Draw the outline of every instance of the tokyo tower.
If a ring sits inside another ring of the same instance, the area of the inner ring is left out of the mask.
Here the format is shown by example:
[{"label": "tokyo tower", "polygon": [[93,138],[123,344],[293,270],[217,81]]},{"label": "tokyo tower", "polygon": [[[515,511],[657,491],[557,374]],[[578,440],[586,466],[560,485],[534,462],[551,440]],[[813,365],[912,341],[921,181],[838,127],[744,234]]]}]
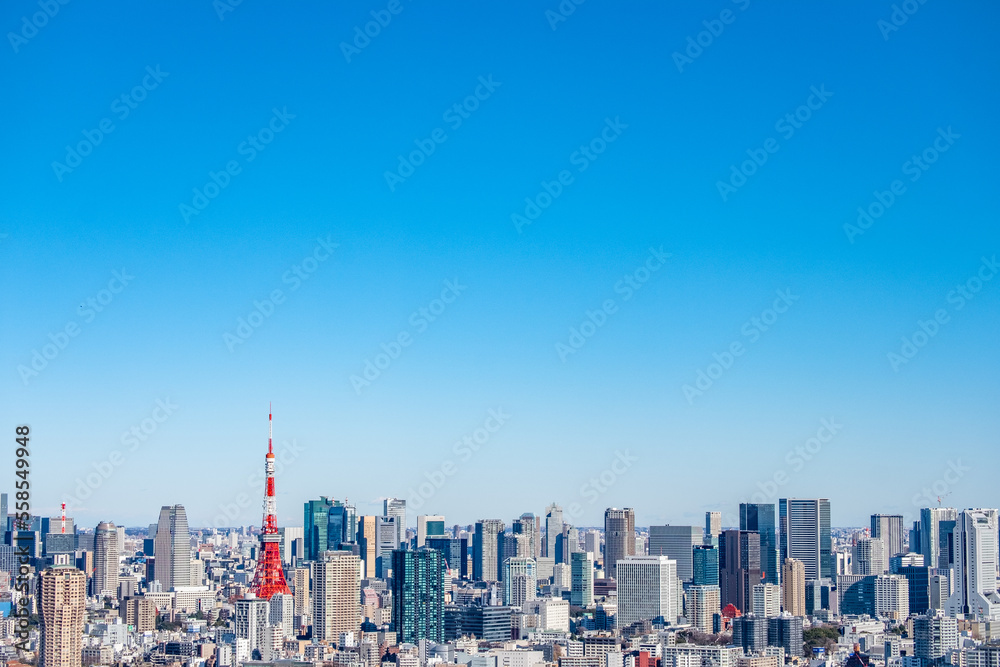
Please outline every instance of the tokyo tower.
[{"label": "tokyo tower", "polygon": [[282,567],[279,544],[281,537],[278,532],[276,512],[274,477],[275,459],[272,446],[271,413],[269,407],[269,425],[268,452],[265,458],[266,488],[264,501],[262,534],[260,540],[260,551],[251,590],[258,598],[268,600],[276,593],[290,595],[290,590],[286,582]]}]

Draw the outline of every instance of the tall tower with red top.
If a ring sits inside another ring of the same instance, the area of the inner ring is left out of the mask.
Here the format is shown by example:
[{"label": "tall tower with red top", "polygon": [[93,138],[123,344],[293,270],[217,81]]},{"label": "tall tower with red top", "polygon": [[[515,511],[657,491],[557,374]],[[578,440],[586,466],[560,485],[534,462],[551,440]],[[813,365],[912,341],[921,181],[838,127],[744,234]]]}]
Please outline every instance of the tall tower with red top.
[{"label": "tall tower with red top", "polygon": [[283,574],[279,543],[281,539],[277,525],[274,477],[275,460],[272,444],[271,413],[269,407],[269,425],[268,452],[265,458],[266,488],[264,502],[264,514],[258,561],[251,590],[259,598],[268,600],[275,594],[280,593],[289,595],[290,591]]}]

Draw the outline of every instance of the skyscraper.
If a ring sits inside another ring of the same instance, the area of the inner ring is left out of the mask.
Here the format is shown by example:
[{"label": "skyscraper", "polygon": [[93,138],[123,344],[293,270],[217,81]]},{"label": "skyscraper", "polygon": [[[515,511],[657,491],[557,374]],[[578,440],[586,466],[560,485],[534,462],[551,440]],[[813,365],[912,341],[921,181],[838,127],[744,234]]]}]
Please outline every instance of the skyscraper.
[{"label": "skyscraper", "polygon": [[997,593],[998,561],[998,509],[966,509],[959,514],[954,532],[954,591],[947,601],[946,608],[949,615],[965,614],[983,620],[1000,617],[1000,598]]},{"label": "skyscraper", "polygon": [[304,536],[305,560],[314,561],[318,559],[320,553],[330,549],[328,534],[330,510],[333,506],[333,501],[324,496],[317,500],[311,500],[304,503]]},{"label": "skyscraper", "polygon": [[406,503],[405,499],[389,498],[384,499],[384,516],[395,518],[395,524],[397,535],[396,541],[398,545],[394,548],[401,548],[406,539]]},{"label": "skyscraper", "polygon": [[692,548],[692,585],[701,586],[719,586],[719,551],[718,546],[703,544]]},{"label": "skyscraper", "polygon": [[852,547],[852,573],[856,575],[878,575],[886,572],[888,563],[885,557],[884,544],[880,538],[858,537]]},{"label": "skyscraper", "polygon": [[783,609],[793,616],[800,617],[806,615],[805,602],[805,573],[803,564],[799,561],[789,558],[784,561],[782,582],[783,592]]},{"label": "skyscraper", "polygon": [[[872,514],[871,519],[871,537],[881,539],[884,547],[886,562],[893,557],[906,553],[903,544],[903,517],[899,515]],[[916,547],[911,547],[911,551],[916,551]]]},{"label": "skyscraper", "polygon": [[118,533],[114,524],[109,522],[100,522],[95,530],[94,555],[94,571],[92,587],[93,595],[101,597],[116,597],[118,589],[119,565],[119,556]]},{"label": "skyscraper", "polygon": [[500,581],[502,577],[502,565],[503,559],[502,548],[505,526],[503,521],[498,519],[483,519],[476,523],[473,541],[473,579],[481,581]]},{"label": "skyscraper", "polygon": [[835,574],[835,558],[833,554],[830,527],[830,503],[828,499],[783,499],[779,500],[779,557],[782,563],[787,558],[793,558],[803,563],[806,579],[833,578]]},{"label": "skyscraper", "polygon": [[375,578],[378,554],[377,521],[377,516],[361,516],[358,521],[357,536],[356,540],[359,546],[360,554],[363,564],[362,574],[364,578]]},{"label": "skyscraper", "polygon": [[570,603],[575,606],[586,608],[594,603],[594,570],[593,555],[589,552],[576,552],[571,555],[571,592]]},{"label": "skyscraper", "polygon": [[740,519],[740,530],[755,531],[760,534],[761,564],[764,575],[764,583],[780,584],[780,577],[775,516],[775,508],[773,504],[741,503],[739,507]]},{"label": "skyscraper", "polygon": [[721,523],[721,512],[717,511],[706,512],[705,523],[705,530],[703,538],[706,545],[711,545],[718,546],[718,539],[722,532]]},{"label": "skyscraper", "polygon": [[693,577],[693,551],[694,547],[703,545],[703,532],[701,527],[689,526],[649,526],[648,555],[666,555],[677,563],[677,574],[682,582],[691,582]]},{"label": "skyscraper", "polygon": [[921,542],[919,552],[925,556],[925,565],[934,568],[945,570],[949,569],[954,562],[954,553],[952,535],[958,516],[957,509],[941,507],[937,508],[921,508],[920,528],[919,533]]},{"label": "skyscraper", "polygon": [[[374,577],[387,578],[392,565],[392,552],[402,547],[398,541],[397,517],[379,516],[376,520],[376,564]],[[368,576],[372,576],[369,572]]]},{"label": "skyscraper", "polygon": [[666,623],[675,623],[679,613],[678,604],[680,597],[679,586],[676,571],[676,563],[667,557],[654,555],[642,556],[631,555],[623,558],[617,563],[618,620],[618,628],[624,628],[638,621],[662,619]]},{"label": "skyscraper", "polygon": [[446,568],[452,572],[452,576],[464,579],[468,579],[467,552],[467,538],[456,539],[452,538],[438,537],[440,538],[427,538],[426,547],[441,551],[444,559]]},{"label": "skyscraper", "polygon": [[543,542],[542,556],[558,560],[555,561],[559,563],[556,549],[557,547],[557,535],[560,539],[563,532],[563,517],[562,508],[553,502],[546,510],[545,527],[545,534]]},{"label": "skyscraper", "polygon": [[616,578],[616,562],[628,556],[635,555],[635,517],[633,508],[618,509],[609,507],[605,512],[605,544],[604,567],[607,577]]},{"label": "skyscraper", "polygon": [[68,564],[68,556],[61,554],[56,557],[57,564],[44,570],[39,576],[38,583],[39,625],[40,646],[39,667],[81,667],[82,641],[86,600],[86,574]]},{"label": "skyscraper", "polygon": [[348,632],[356,633],[360,630],[359,607],[360,594],[358,585],[360,566],[359,557],[346,551],[328,551],[322,553],[312,566],[313,595],[312,616],[314,639],[336,643],[341,633]]},{"label": "skyscraper", "polygon": [[409,551],[397,550],[393,552],[392,609],[392,625],[397,634],[397,642],[417,643],[423,639],[440,643],[444,641],[444,562],[440,551],[424,547]]},{"label": "skyscraper", "polygon": [[416,547],[419,548],[426,545],[427,537],[440,538],[445,536],[445,529],[444,527],[445,517],[440,515],[418,515],[417,520],[417,528]]},{"label": "skyscraper", "polygon": [[190,536],[184,507],[179,504],[161,507],[154,545],[156,579],[160,582],[164,591],[169,591],[178,587],[191,585],[191,555]]},{"label": "skyscraper", "polygon": [[753,586],[762,580],[760,544],[760,535],[754,531],[725,530],[720,537],[720,577],[721,603],[723,607],[732,604],[743,613],[751,612],[752,608],[752,594]]},{"label": "skyscraper", "polygon": [[537,586],[537,578],[536,563],[534,559],[526,556],[515,556],[504,559],[503,570],[504,604],[513,607],[521,607],[535,599]]},{"label": "skyscraper", "polygon": [[527,555],[537,560],[541,554],[540,547],[540,537],[538,534],[536,517],[530,513],[526,513],[521,515],[518,519],[514,520],[512,526],[512,532],[516,535],[525,535],[528,543],[528,550]]}]

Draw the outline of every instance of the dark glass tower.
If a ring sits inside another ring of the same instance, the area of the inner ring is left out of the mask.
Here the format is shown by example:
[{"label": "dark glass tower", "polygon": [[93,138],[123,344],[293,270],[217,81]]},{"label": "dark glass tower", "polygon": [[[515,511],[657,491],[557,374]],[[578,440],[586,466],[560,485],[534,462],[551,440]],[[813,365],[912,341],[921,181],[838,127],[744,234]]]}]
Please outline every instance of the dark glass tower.
[{"label": "dark glass tower", "polygon": [[445,640],[444,611],[444,560],[441,551],[424,547],[416,550],[394,550],[392,558],[392,592],[393,596],[392,623],[400,643],[418,643],[422,638],[441,643]]},{"label": "dark glass tower", "polygon": [[765,577],[763,583],[780,584],[780,570],[778,562],[777,536],[775,518],[775,506],[771,504],[741,503],[739,507],[740,517],[740,530],[753,531],[760,533],[761,564]]}]

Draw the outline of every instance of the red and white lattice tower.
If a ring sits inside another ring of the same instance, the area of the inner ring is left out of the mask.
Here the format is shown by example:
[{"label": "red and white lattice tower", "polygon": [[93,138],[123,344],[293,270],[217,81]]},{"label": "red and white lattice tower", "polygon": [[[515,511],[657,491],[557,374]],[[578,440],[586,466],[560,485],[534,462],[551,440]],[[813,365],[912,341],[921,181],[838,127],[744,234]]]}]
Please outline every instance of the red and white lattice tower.
[{"label": "red and white lattice tower", "polygon": [[258,598],[268,600],[275,594],[280,593],[289,595],[290,591],[283,574],[279,543],[281,539],[277,527],[274,476],[275,460],[272,444],[271,415],[269,408],[269,425],[268,452],[265,458],[266,488],[264,502],[262,533],[260,540],[260,551],[251,590]]}]

